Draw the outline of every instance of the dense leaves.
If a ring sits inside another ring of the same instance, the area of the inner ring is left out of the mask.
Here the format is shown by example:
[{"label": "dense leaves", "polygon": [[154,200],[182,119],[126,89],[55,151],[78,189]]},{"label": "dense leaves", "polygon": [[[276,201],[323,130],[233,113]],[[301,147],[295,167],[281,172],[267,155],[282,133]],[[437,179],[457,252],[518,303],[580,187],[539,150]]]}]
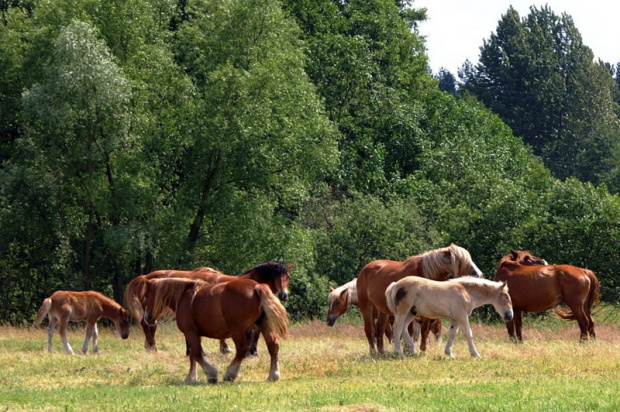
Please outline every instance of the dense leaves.
[{"label": "dense leaves", "polygon": [[[566,15],[559,20],[546,7],[524,22],[510,10],[485,48],[486,73],[469,66],[470,87],[480,99],[454,91],[454,79],[444,72],[437,81],[428,73],[423,41],[415,29],[426,14],[401,1],[231,1],[130,0],[123,2],[41,0],[9,3],[1,10],[0,37],[0,263],[0,322],[30,322],[41,300],[56,289],[97,289],[119,300],[130,278],[155,269],[212,266],[234,275],[258,263],[275,259],[294,264],[288,313],[295,319],[323,316],[328,288],[352,279],[366,262],[380,258],[399,259],[454,242],[467,248],[488,277],[492,277],[497,259],[513,248],[526,249],[551,261],[593,268],[602,280],[604,299],[619,297],[617,275],[620,210],[619,199],[602,188],[575,180],[557,181],[530,150],[542,156],[567,152],[579,169],[561,174],[546,161],[555,174],[614,185],[618,183],[617,107],[601,105],[583,107],[612,92],[607,81],[611,69],[602,65],[583,66],[583,72],[571,69],[591,57]],[[559,64],[558,54],[548,39],[569,39],[572,49],[582,54],[558,73],[547,64]],[[519,117],[505,118],[509,102],[485,98],[519,86],[533,101],[517,99]],[[492,66],[504,75],[505,84],[492,78],[490,62],[509,58],[516,64]],[[524,133],[536,124],[550,128],[554,139]],[[536,73],[525,56],[546,56]],[[535,78],[544,83],[532,85],[546,94],[524,87]],[[541,41],[533,41],[526,33],[537,29]],[[515,49],[524,56],[521,62],[510,54]],[[547,32],[548,27],[562,27],[561,33]]]}]

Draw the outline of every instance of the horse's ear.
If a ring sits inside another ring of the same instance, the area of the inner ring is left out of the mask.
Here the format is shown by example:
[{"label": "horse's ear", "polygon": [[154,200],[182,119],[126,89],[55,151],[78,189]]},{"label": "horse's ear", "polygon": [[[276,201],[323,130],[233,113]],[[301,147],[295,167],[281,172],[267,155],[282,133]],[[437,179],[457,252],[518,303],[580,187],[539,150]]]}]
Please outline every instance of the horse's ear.
[{"label": "horse's ear", "polygon": [[502,281],[502,285],[501,285],[500,289],[504,289],[507,285],[507,281],[503,280],[505,281]]},{"label": "horse's ear", "polygon": [[288,267],[289,271],[290,270],[296,265],[294,264],[289,264]]},{"label": "horse's ear", "polygon": [[329,289],[331,293],[334,289],[331,285],[329,288]]},{"label": "horse's ear", "polygon": [[513,249],[512,248],[510,252],[512,256],[513,257],[516,259],[518,256],[518,252]]}]

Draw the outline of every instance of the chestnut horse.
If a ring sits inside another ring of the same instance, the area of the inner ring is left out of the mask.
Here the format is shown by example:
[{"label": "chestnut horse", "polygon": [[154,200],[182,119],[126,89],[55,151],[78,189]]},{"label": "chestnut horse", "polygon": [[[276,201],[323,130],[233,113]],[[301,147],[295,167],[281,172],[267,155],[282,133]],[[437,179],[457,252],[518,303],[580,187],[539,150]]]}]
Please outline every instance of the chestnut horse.
[{"label": "chestnut horse", "polygon": [[44,300],[42,306],[39,308],[35,322],[37,326],[41,323],[46,315],[49,317],[48,334],[48,351],[52,352],[52,339],[57,322],[60,324],[59,333],[66,353],[70,354],[74,353],[67,337],[68,321],[86,321],[86,335],[82,350],[83,354],[87,354],[89,341],[92,337],[93,354],[98,352],[98,333],[97,322],[100,317],[107,317],[113,322],[117,331],[124,340],[129,337],[130,313],[113,300],[95,291],[74,292],[70,291],[57,291]]},{"label": "chestnut horse", "polygon": [[251,335],[255,325],[260,330],[266,342],[271,359],[271,367],[267,381],[277,381],[280,377],[278,361],[279,344],[276,337],[286,338],[288,333],[288,318],[285,309],[268,286],[246,278],[241,278],[213,285],[200,280],[177,278],[161,278],[146,281],[146,304],[144,310],[144,321],[153,325],[166,307],[174,308],[178,327],[183,334],[190,348],[190,369],[185,381],[196,381],[196,361],[200,364],[207,376],[209,383],[216,383],[218,378],[218,370],[205,359],[201,344],[201,336],[218,339],[232,338],[236,348],[236,354],[224,376],[224,380],[232,381],[237,377],[241,363],[246,356],[251,342]]},{"label": "chestnut horse", "polygon": [[[471,275],[482,277],[482,273],[471,258],[470,254],[467,250],[452,243],[449,247],[441,248],[410,257],[406,261],[376,260],[369,263],[363,268],[357,279],[357,290],[359,306],[363,316],[365,333],[368,341],[371,355],[375,355],[375,338],[376,340],[378,353],[383,353],[383,335],[386,323],[391,312],[387,306],[385,291],[390,284],[407,276],[418,276],[436,280],[445,280],[450,273],[457,277]],[[425,351],[430,327],[430,320],[425,320],[422,326],[421,341],[421,351]],[[376,326],[372,316],[374,310],[378,310],[378,316]]]},{"label": "chestnut horse", "polygon": [[[338,318],[347,311],[349,305],[353,305],[358,306],[357,289],[357,279],[352,280],[340,286],[335,289],[331,288],[330,294],[328,296],[328,303],[329,307],[326,321],[328,326],[333,326]],[[430,327],[437,342],[441,339],[442,324],[440,319],[434,319],[431,323]],[[418,335],[423,321],[422,317],[415,317],[415,324],[410,332]],[[393,317],[390,315],[390,321],[386,324],[385,331],[385,335],[391,342],[392,336],[392,329]],[[376,313],[374,313],[372,318],[376,319]]]},{"label": "chestnut horse", "polygon": [[[505,282],[496,282],[480,278],[465,277],[443,281],[436,281],[416,276],[409,276],[389,285],[385,293],[388,306],[391,312],[395,314],[394,329],[394,353],[401,356],[400,339],[408,324],[418,315],[428,318],[447,318],[451,319],[450,331],[444,353],[453,359],[452,345],[459,328],[467,340],[471,356],[480,357],[473,341],[473,336],[469,322],[469,316],[475,308],[487,304],[492,304],[499,315],[506,320],[512,320],[513,314],[511,299]],[[410,335],[405,331],[404,336],[407,348],[411,354],[415,355],[415,345]]]},{"label": "chestnut horse", "polygon": [[513,303],[514,313],[514,319],[506,323],[507,328],[510,338],[518,342],[522,342],[522,326],[523,312],[542,312],[555,308],[562,303],[568,306],[568,310],[556,310],[556,315],[563,320],[577,320],[580,330],[580,338],[582,342],[595,337],[594,322],[591,316],[591,309],[599,300],[599,282],[595,274],[590,270],[568,265],[524,265],[504,257],[499,263],[494,280],[507,282]]},{"label": "chestnut horse", "polygon": [[[273,293],[277,293],[282,302],[288,300],[290,271],[294,265],[287,265],[279,261],[259,264],[239,276],[230,276],[211,268],[205,267],[198,268],[191,271],[165,270],[158,270],[145,275],[138,276],[131,281],[126,288],[124,298],[127,305],[135,319],[140,319],[140,324],[145,336],[145,348],[149,351],[157,351],[155,336],[157,326],[145,324],[143,317],[143,311],[146,300],[144,282],[151,279],[176,277],[177,278],[198,279],[213,284],[220,283],[236,279],[245,278],[269,285]],[[223,340],[220,344],[220,351],[224,354],[231,351]],[[254,354],[256,341],[251,349]],[[161,315],[170,314],[169,310]]]}]

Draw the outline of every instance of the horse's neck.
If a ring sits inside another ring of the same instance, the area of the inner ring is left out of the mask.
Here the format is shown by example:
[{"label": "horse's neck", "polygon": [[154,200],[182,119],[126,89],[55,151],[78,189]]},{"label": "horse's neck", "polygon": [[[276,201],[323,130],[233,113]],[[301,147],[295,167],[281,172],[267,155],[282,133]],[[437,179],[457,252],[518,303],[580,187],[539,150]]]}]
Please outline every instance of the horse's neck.
[{"label": "horse's neck", "polygon": [[474,308],[487,304],[489,304],[493,302],[496,296],[494,289],[491,285],[484,284],[480,283],[470,283],[465,289],[470,298]]},{"label": "horse's neck", "polygon": [[114,301],[110,299],[101,299],[100,301],[100,305],[102,309],[102,316],[105,316],[111,319],[115,319],[117,316],[119,312],[120,305],[118,304]]}]

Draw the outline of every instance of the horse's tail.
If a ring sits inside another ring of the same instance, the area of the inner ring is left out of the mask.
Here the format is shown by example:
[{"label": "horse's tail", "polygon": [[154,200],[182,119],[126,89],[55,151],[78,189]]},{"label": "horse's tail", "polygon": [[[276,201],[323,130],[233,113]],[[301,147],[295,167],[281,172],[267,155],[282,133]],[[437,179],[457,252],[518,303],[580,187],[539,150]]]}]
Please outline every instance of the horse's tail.
[{"label": "horse's tail", "polygon": [[[599,281],[594,272],[588,269],[583,269],[586,275],[590,281],[590,285],[586,299],[584,303],[584,307],[590,312],[592,308],[598,304],[599,300],[600,286]],[[555,316],[561,319],[566,321],[570,321],[577,320],[576,316],[569,308],[565,309],[559,309],[559,308],[555,310]]]},{"label": "horse's tail", "polygon": [[268,285],[262,284],[256,284],[255,289],[260,298],[262,307],[266,316],[268,328],[274,332],[283,339],[288,338],[288,325],[289,321],[285,307],[281,303],[276,297],[270,289]]},{"label": "horse's tail", "polygon": [[397,304],[395,301],[395,296],[394,289],[396,286],[396,282],[392,282],[387,288],[385,293],[386,297],[387,305],[390,310],[392,314],[396,314],[397,310]]},{"label": "horse's tail", "polygon": [[124,298],[125,303],[135,320],[139,322],[143,318],[144,312],[144,297],[146,292],[147,280],[143,274],[132,279],[127,286],[125,291]]},{"label": "horse's tail", "polygon": [[35,326],[39,326],[45,317],[49,312],[51,308],[52,304],[52,299],[50,298],[46,298],[43,302],[42,306],[38,310],[35,322]]},{"label": "horse's tail", "polygon": [[590,310],[599,303],[600,286],[599,281],[597,277],[594,272],[588,269],[584,269],[584,271],[591,281],[589,293],[586,302],[586,307]]}]

